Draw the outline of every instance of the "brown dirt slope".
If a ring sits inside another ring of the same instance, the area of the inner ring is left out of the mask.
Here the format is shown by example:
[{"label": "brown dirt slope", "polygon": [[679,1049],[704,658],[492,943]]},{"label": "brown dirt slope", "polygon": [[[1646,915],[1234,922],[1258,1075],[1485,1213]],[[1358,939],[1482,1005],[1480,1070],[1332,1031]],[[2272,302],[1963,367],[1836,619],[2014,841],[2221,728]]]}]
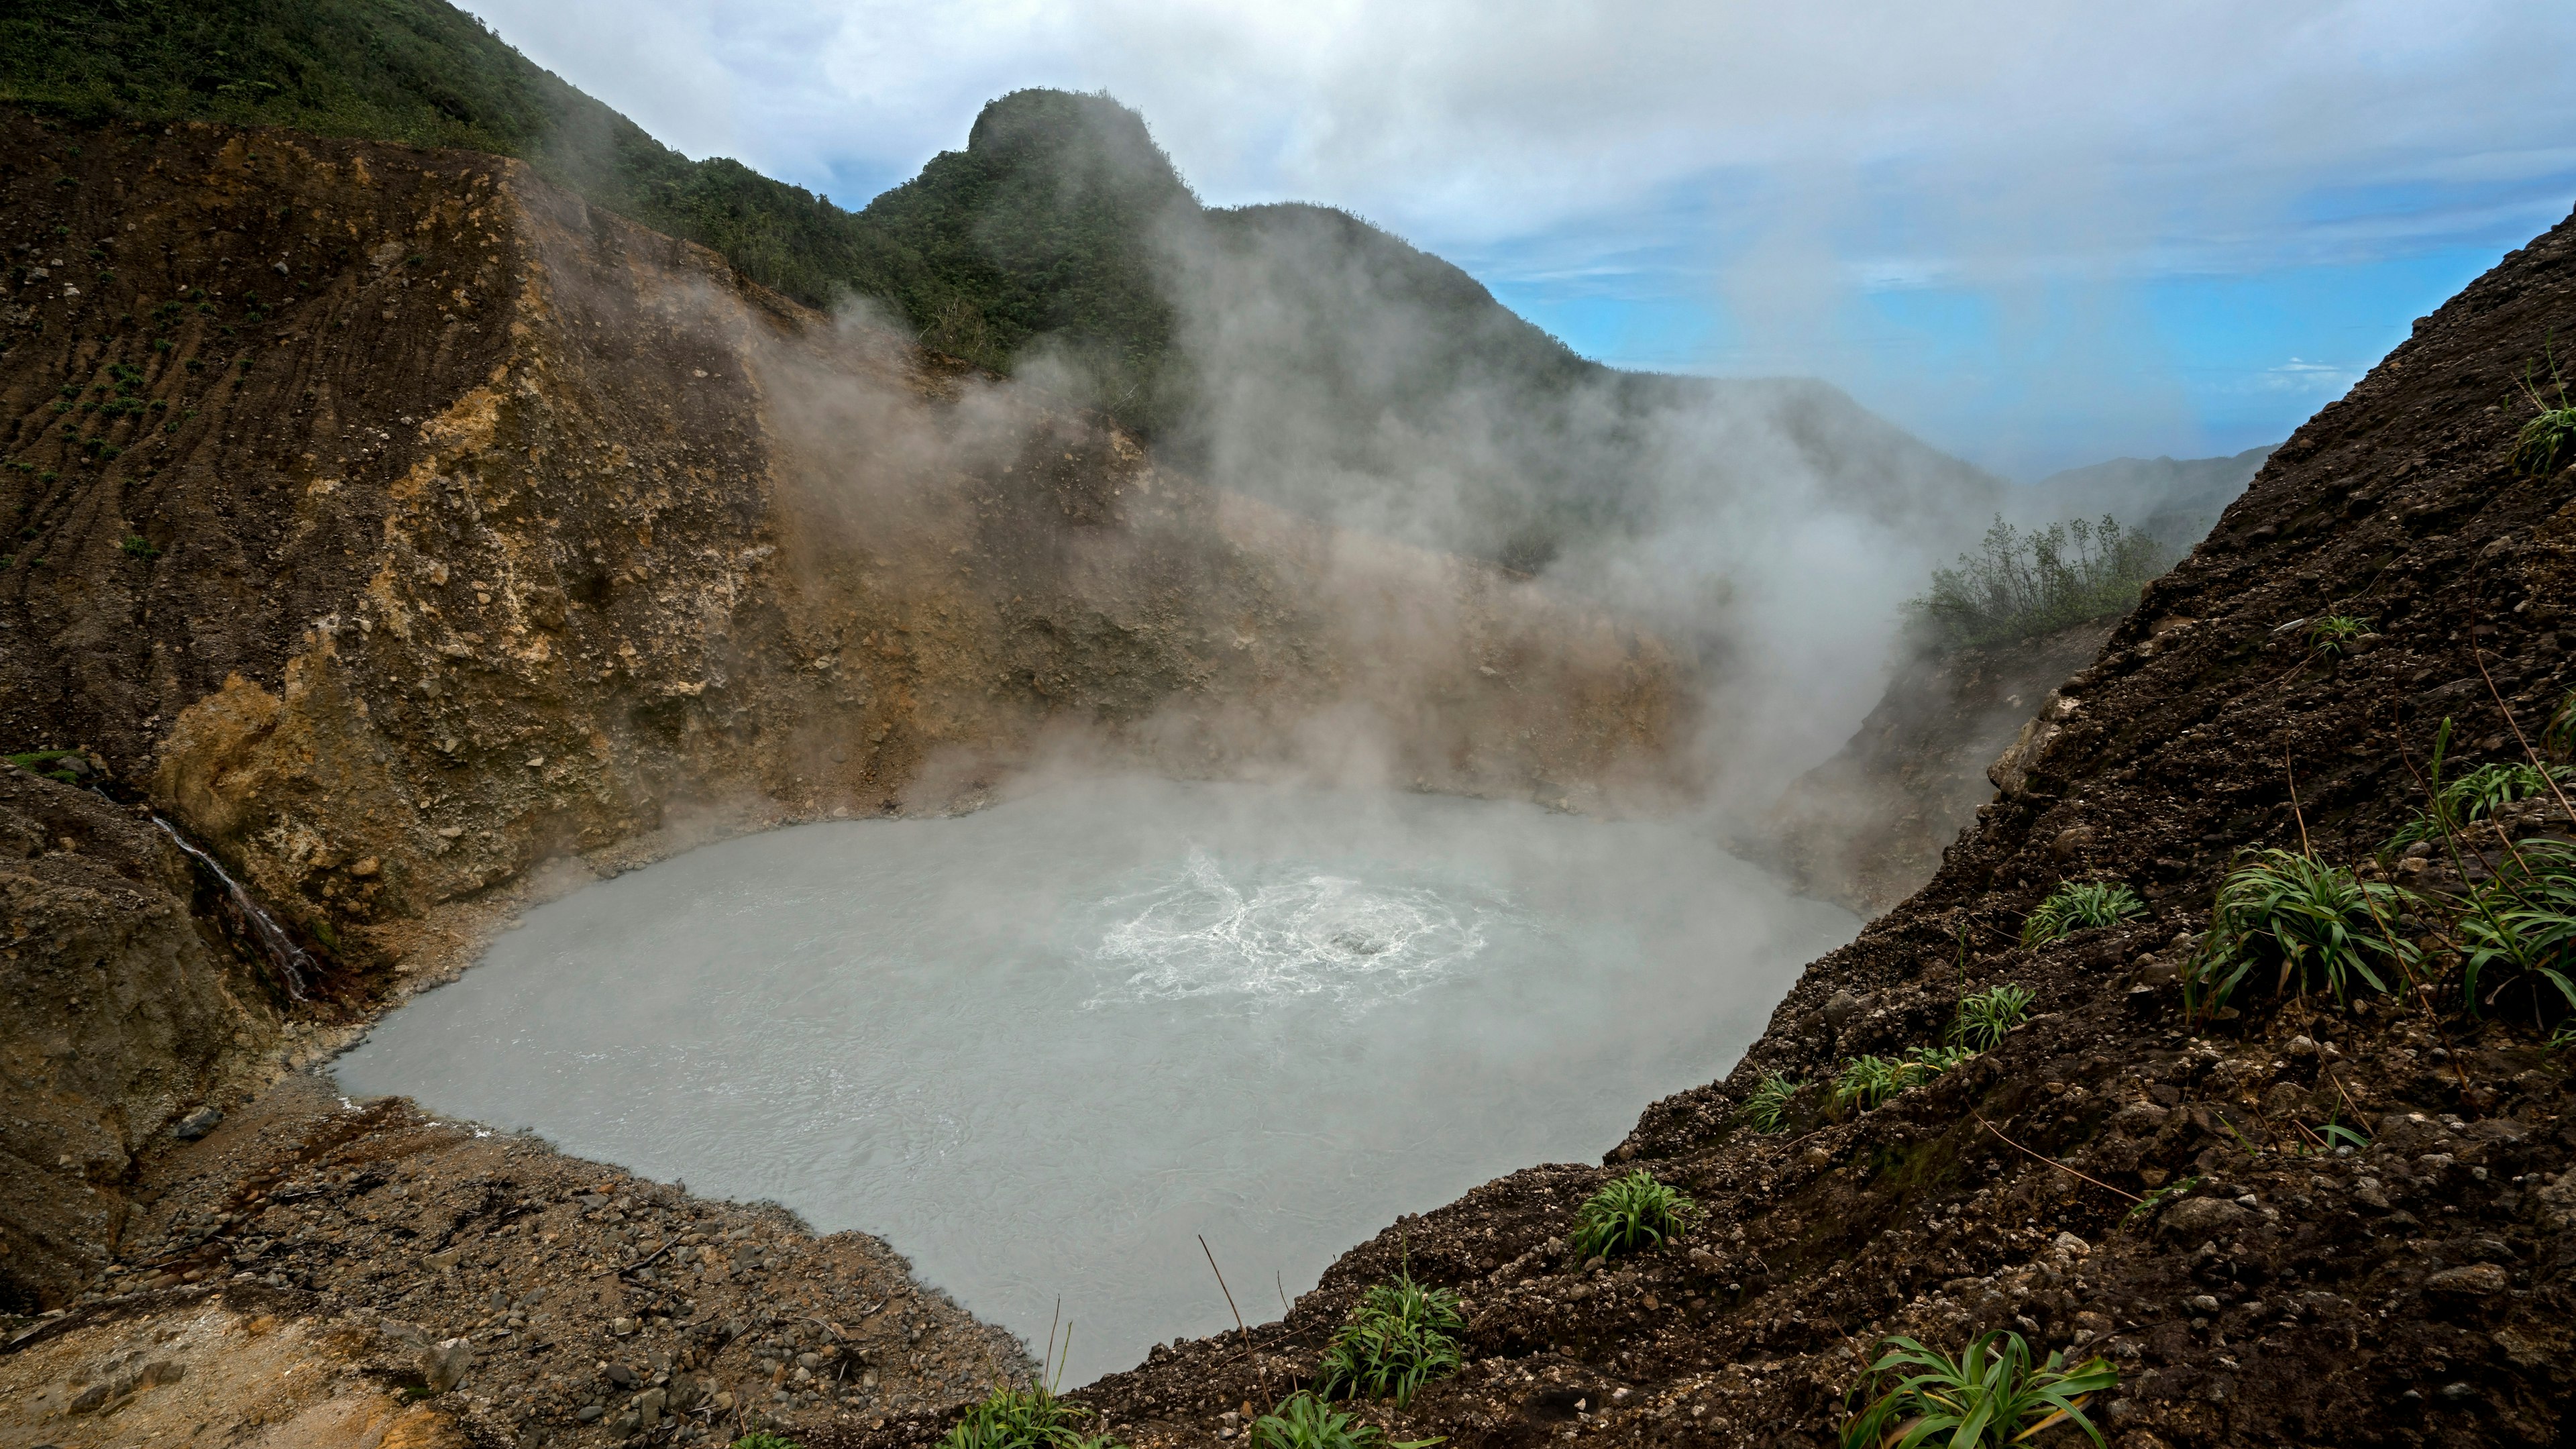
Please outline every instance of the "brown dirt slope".
[{"label": "brown dirt slope", "polygon": [[1932,877],[1944,848],[1976,821],[1976,808],[1994,798],[1995,784],[1987,772],[2062,680],[2092,661],[2115,622],[2107,619],[1996,647],[1915,654],[1895,673],[1880,701],[1840,751],[1793,782],[1765,819],[1765,851],[1778,857],[1804,892],[1838,902],[1868,917],[1884,913]]},{"label": "brown dirt slope", "polygon": [[[1657,1103],[1602,1167],[1534,1167],[1391,1229],[1343,1259],[1280,1325],[1165,1350],[1084,1394],[1138,1444],[1204,1442],[1302,1376],[1360,1290],[1398,1267],[1459,1290],[1471,1305],[1465,1370],[1400,1410],[1369,1409],[1400,1440],[1443,1434],[1462,1447],[1551,1440],[1809,1445],[1833,1442],[1846,1393],[1880,1335],[1904,1331],[1951,1350],[1985,1327],[2108,1358],[2122,1377],[2091,1407],[2118,1449],[2249,1444],[2565,1444],[2576,1399],[2576,1128],[2568,1052],[2548,1050],[2531,981],[2472,1017],[2434,908],[2408,912],[2430,955],[2421,992],[2284,998],[2258,980],[2231,1015],[2189,1016],[2175,978],[2236,850],[2299,846],[2439,892],[2449,867],[2373,856],[2423,802],[2411,779],[2448,716],[2468,762],[2517,760],[2515,727],[2532,733],[2576,682],[2576,466],[2531,479],[2508,466],[2525,366],[2576,324],[2576,219],[2504,258],[2288,442],[2200,549],[2159,582],[2003,763],[2008,788],[1922,891],[1811,969],[1728,1080]],[[1995,1049],[1866,1113],[1829,1113],[1820,1084],[1843,1059],[1938,1042],[1960,990],[2004,982],[2033,989],[2037,1012]],[[1576,1203],[1612,1173],[1642,1167],[1691,1191],[1708,1219],[1669,1249],[1593,1268],[1562,1249]],[[2029,950],[2017,945],[2021,917],[2063,878],[2130,881],[2150,904],[2142,918]],[[2461,864],[2478,875],[2515,839],[2572,828],[2550,802],[2513,810]],[[1807,1080],[1776,1136],[1740,1123],[1737,1108],[1771,1071]],[[2365,646],[2338,663],[2311,650],[2301,621],[2341,612],[2373,621]],[[924,1422],[873,1442],[921,1442],[941,1426]],[[2367,1134],[2350,1153],[2329,1125]]]}]

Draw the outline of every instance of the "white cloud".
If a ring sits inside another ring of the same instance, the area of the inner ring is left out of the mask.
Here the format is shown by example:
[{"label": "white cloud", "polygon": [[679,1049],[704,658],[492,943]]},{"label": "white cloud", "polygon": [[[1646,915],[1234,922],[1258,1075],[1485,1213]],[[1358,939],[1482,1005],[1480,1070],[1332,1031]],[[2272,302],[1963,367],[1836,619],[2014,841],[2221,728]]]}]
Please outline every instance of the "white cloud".
[{"label": "white cloud", "polygon": [[[2113,292],[2140,279],[2237,275],[2514,243],[2563,215],[2576,181],[2576,6],[2557,0],[2134,0],[2117,6],[2068,0],[1814,0],[1438,0],[1257,3],[1223,0],[471,0],[471,7],[527,52],[693,156],[723,152],[856,205],[958,145],[983,101],[1021,85],[1107,90],[1143,112],[1185,175],[1211,203],[1303,199],[1343,206],[1500,281],[1693,300],[1725,320],[1728,354],[1863,383],[1855,299],[1928,288],[1975,292],[2006,328],[2058,339],[2028,407],[2059,407],[2072,384],[2159,363],[2109,332],[2088,344],[2055,322],[2074,287]],[[2133,304],[2104,294],[2073,303],[2082,325],[2137,330]],[[2127,361],[2066,369],[2089,349]],[[1935,398],[1897,412],[1927,423]]]}]

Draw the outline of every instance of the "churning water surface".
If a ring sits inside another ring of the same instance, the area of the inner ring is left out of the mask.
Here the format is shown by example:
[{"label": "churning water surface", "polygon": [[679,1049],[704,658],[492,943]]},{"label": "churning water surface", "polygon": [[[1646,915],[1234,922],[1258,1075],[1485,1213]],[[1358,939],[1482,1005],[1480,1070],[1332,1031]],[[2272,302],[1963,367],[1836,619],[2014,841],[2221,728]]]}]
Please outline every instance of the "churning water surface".
[{"label": "churning water surface", "polygon": [[812,824],[696,850],[533,910],[464,978],[395,1011],[336,1068],[347,1091],[408,1094],[433,1110],[541,1133],[565,1150],[728,1198],[778,1200],[821,1229],[877,1233],[981,1318],[1042,1338],[1056,1300],[1079,1326],[1068,1382],[1134,1364],[1154,1341],[1232,1326],[1195,1236],[1205,1234],[1249,1319],[1272,1316],[1340,1253],[1404,1212],[1428,1209],[1491,1177],[1534,1162],[1598,1158],[1655,1098],[1724,1074],[1805,962],[1855,934],[1852,914],[1799,897],[1681,822],[1605,821],[1456,798],[1118,779],[1058,787],[960,818]]}]

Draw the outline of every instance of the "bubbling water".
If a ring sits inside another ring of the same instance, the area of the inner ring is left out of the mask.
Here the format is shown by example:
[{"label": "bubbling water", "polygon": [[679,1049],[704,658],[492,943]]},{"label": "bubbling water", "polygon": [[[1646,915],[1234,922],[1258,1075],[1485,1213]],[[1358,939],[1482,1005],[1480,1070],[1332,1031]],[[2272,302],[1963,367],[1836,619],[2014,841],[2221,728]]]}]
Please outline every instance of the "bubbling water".
[{"label": "bubbling water", "polygon": [[1857,930],[1849,913],[1796,897],[1683,823],[1601,821],[1455,798],[1121,780],[1061,786],[963,818],[808,825],[698,850],[531,910],[474,971],[394,1012],[336,1070],[349,1092],[409,1094],[436,1112],[544,1133],[564,1149],[720,1196],[784,1202],[820,1229],[876,1232],[980,1317],[1041,1338],[1057,1300],[1082,1324],[1067,1382],[1134,1364],[1155,1341],[1231,1326],[1195,1240],[1204,1233],[1229,1275],[1307,1288],[1334,1256],[1403,1212],[1424,1210],[1514,1167],[1605,1152],[1653,1099],[1725,1072],[1804,962]]},{"label": "bubbling water", "polygon": [[1386,1000],[1465,966],[1485,948],[1487,922],[1511,919],[1508,902],[1469,883],[1409,884],[1311,872],[1299,866],[1231,875],[1205,848],[1192,848],[1178,868],[1151,872],[1137,890],[1112,896],[1104,905],[1113,914],[1134,913],[1108,929],[1097,954],[1105,962],[1131,969],[1116,994],[1132,999],[1238,998],[1252,1000],[1324,994],[1342,1000]]}]

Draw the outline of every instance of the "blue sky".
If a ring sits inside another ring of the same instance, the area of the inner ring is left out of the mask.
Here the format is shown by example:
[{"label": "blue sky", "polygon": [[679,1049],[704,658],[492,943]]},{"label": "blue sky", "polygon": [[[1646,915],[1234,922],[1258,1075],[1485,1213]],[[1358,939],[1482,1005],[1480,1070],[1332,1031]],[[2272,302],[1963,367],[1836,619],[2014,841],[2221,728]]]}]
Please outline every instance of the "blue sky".
[{"label": "blue sky", "polygon": [[1588,355],[1619,365],[1732,375],[1794,373],[1823,376],[1935,443],[2018,478],[2118,455],[2209,455],[2278,440],[2404,337],[2413,320],[2576,205],[2576,4],[2462,0],[2136,0],[2118,7],[2039,0],[1597,3],[1524,0],[1316,0],[1274,5],[1202,0],[472,0],[503,37],[691,155],[726,154],[855,206],[959,144],[983,100],[1020,85],[1105,89],[1137,108],[1212,205],[1296,198],[1346,207],[1467,268],[1507,303]]}]

